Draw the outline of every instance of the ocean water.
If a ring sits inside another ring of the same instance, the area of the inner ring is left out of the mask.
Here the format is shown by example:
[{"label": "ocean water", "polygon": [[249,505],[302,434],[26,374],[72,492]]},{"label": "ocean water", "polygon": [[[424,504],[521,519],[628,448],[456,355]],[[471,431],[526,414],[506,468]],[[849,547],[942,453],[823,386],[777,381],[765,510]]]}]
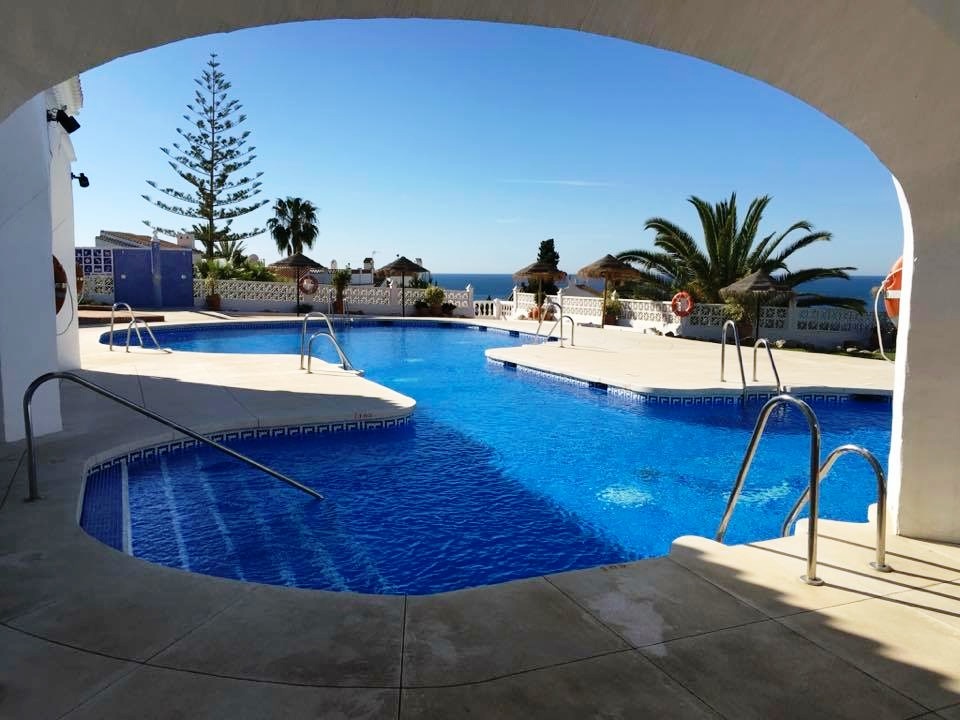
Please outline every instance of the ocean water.
[{"label": "ocean water", "polygon": [[[463,289],[469,284],[474,285],[474,295],[475,299],[497,298],[508,299],[515,284],[511,274],[436,273],[431,276],[442,287],[452,289]],[[863,299],[872,308],[873,297],[871,291],[882,283],[883,276],[875,275],[857,275],[848,280],[838,279],[827,279],[815,281],[799,286],[799,291],[831,295],[852,297]],[[602,281],[588,279],[587,283],[597,289],[602,291]]]}]

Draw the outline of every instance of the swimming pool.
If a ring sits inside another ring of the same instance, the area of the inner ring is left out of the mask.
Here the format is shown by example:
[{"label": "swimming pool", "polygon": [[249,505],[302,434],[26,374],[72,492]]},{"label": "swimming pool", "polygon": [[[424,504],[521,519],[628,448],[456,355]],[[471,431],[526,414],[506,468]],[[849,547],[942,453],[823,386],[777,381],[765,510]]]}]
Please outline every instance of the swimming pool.
[{"label": "swimming pool", "polygon": [[[322,491],[328,499],[321,503],[206,449],[191,449],[107,470],[89,479],[81,522],[90,533],[115,546],[123,544],[116,524],[118,485],[125,483],[129,502],[128,543],[134,556],[207,574],[285,585],[378,593],[429,593],[665,554],[674,538],[686,534],[713,536],[760,405],[659,403],[509,368],[485,360],[484,349],[521,343],[526,339],[462,326],[372,326],[337,329],[346,352],[368,378],[416,398],[418,405],[411,422],[394,429],[233,441],[230,446]],[[772,418],[727,535],[728,543],[775,537],[785,514],[804,485],[808,437],[800,414],[784,409]],[[862,444],[885,461],[890,443],[890,401],[812,400],[822,424],[825,450],[847,441]],[[160,330],[161,343],[174,349],[214,352],[298,352],[298,325]],[[854,459],[843,459],[823,487],[823,517],[862,521],[875,492],[872,473]]]}]

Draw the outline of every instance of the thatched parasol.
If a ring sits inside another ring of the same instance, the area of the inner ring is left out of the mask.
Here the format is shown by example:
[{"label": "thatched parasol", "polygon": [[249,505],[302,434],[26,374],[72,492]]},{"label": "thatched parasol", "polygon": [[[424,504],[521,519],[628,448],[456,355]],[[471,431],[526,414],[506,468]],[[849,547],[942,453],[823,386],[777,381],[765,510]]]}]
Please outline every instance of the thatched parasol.
[{"label": "thatched parasol", "polygon": [[777,295],[788,296],[793,293],[789,288],[785,288],[779,284],[767,273],[761,270],[750,274],[725,287],[720,290],[721,297],[725,299],[752,296],[755,301],[756,317],[756,322],[754,326],[754,334],[759,337],[760,325],[760,308],[762,300],[769,300]]},{"label": "thatched parasol", "polygon": [[401,307],[402,317],[405,317],[405,274],[417,274],[429,272],[427,269],[403,256],[399,256],[396,260],[380,268],[378,272],[387,277],[398,274],[401,276],[401,290],[402,300]]},{"label": "thatched parasol", "polygon": [[608,292],[608,286],[611,281],[615,282],[642,277],[642,273],[635,268],[609,254],[580,269],[577,275],[592,278],[604,278],[603,298],[601,308],[601,316],[600,327],[604,326],[605,311]]},{"label": "thatched parasol", "polygon": [[291,268],[295,268],[296,298],[296,310],[297,316],[299,315],[300,299],[300,281],[303,275],[303,269],[314,270],[312,269],[324,270],[323,266],[302,253],[298,252],[274,263],[269,267]]},{"label": "thatched parasol", "polygon": [[513,274],[514,279],[537,280],[539,283],[539,292],[535,298],[542,295],[543,285],[543,281],[553,282],[567,278],[567,273],[559,269],[554,265],[541,261],[537,261],[519,270]]}]

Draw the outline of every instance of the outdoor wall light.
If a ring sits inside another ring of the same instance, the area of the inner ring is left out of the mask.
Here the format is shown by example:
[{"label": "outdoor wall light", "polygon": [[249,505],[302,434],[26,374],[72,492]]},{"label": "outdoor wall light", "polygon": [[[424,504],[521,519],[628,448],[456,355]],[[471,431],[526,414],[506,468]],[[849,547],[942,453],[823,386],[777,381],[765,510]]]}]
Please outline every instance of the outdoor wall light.
[{"label": "outdoor wall light", "polygon": [[74,116],[68,115],[62,108],[55,111],[51,109],[47,111],[47,118],[48,122],[58,122],[67,133],[71,134],[81,127]]},{"label": "outdoor wall light", "polygon": [[90,183],[89,179],[83,172],[78,175],[71,173],[71,178],[78,180],[79,184],[81,188],[85,188],[89,187]]}]

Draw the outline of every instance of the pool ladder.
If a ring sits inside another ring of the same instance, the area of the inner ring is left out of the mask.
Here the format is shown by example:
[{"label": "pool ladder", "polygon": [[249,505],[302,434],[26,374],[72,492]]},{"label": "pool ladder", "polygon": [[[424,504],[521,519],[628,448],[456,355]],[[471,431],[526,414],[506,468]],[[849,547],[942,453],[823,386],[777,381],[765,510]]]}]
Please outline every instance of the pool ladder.
[{"label": "pool ladder", "polygon": [[787,536],[793,523],[806,503],[810,506],[807,534],[807,556],[806,573],[800,578],[808,584],[818,586],[824,584],[817,574],[817,532],[819,508],[819,489],[822,482],[829,473],[837,459],[846,454],[855,454],[864,458],[874,472],[877,482],[877,511],[876,515],[877,533],[875,561],[870,563],[875,571],[891,573],[892,569],[885,561],[886,515],[886,479],[881,466],[875,456],[863,447],[849,444],[840,446],[833,450],[821,465],[821,433],[818,419],[812,408],[805,401],[788,394],[780,394],[767,402],[761,410],[717,531],[715,537],[716,542],[722,542],[768,420],[772,412],[781,405],[795,405],[803,414],[810,429],[809,485],[796,502],[782,525],[781,534]]},{"label": "pool ladder", "polygon": [[145,348],[140,330],[141,325],[143,327],[152,341],[156,349],[170,354],[172,351],[166,348],[161,347],[146,320],[137,317],[129,304],[124,302],[113,303],[111,310],[111,315],[109,339],[109,350],[113,351],[113,338],[115,323],[115,313],[118,308],[125,308],[131,317],[127,328],[126,345],[126,353],[130,352],[131,331],[137,332],[136,333],[140,347]]},{"label": "pool ladder", "polygon": [[[304,369],[304,355],[307,359],[306,369],[308,373],[312,373],[312,348],[314,341],[320,337],[326,337],[333,346],[338,355],[342,369],[363,376],[363,371],[354,367],[347,357],[336,337],[333,325],[327,315],[318,311],[311,311],[304,316],[301,329],[299,345],[300,349],[300,369]],[[313,334],[307,340],[307,328],[310,318],[316,318],[324,320],[328,331],[321,330]]]},{"label": "pool ladder", "polygon": [[38,377],[30,383],[23,396],[23,413],[27,451],[28,473],[28,501],[39,500],[37,458],[32,419],[32,403],[34,394],[39,387],[52,380],[68,380],[166,426],[201,443],[205,444],[277,479],[317,499],[324,499],[320,493],[283,474],[202,435],[176,422],[127,399],[74,373],[66,372],[49,372]]},{"label": "pool ladder", "polygon": [[[720,376],[721,382],[725,382],[725,353],[728,337],[728,329],[732,331],[737,354],[742,386],[742,398],[746,399],[747,386],[739,337],[735,322],[728,319],[723,325],[721,341],[721,353]],[[769,341],[765,338],[758,338],[754,344],[753,353],[753,382],[757,382],[757,352],[761,345],[765,347],[775,379],[777,392],[781,393],[784,389],[770,348]]]}]

